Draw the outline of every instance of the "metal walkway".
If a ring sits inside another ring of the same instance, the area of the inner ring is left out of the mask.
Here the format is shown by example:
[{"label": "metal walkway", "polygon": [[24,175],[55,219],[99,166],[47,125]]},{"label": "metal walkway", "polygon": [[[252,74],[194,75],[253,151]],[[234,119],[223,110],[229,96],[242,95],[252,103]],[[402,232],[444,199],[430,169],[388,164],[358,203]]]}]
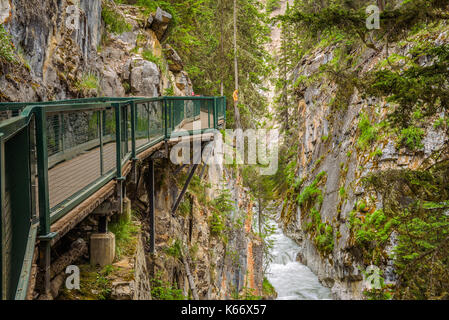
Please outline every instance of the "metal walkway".
[{"label": "metal walkway", "polygon": [[226,101],[224,97],[162,97],[158,98],[96,98],[37,103],[0,103],[0,119],[8,118],[0,123],[0,241],[0,266],[1,282],[0,295],[2,299],[25,299],[36,240],[49,243],[54,236],[50,227],[112,180],[124,181],[124,166],[134,161],[155,145],[175,137],[214,131],[225,124]]}]

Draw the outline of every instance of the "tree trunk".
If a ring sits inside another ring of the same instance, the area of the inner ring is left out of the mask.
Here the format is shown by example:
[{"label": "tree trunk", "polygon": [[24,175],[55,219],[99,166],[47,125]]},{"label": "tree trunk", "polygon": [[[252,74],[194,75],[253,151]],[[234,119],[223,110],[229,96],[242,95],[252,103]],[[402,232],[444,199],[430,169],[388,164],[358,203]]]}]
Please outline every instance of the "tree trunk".
[{"label": "tree trunk", "polygon": [[193,277],[190,270],[189,264],[190,260],[186,253],[185,255],[184,252],[181,252],[182,257],[182,261],[184,265],[188,280],[190,289],[191,289],[193,298],[195,300],[199,300],[199,296],[197,291],[196,288]]},{"label": "tree trunk", "polygon": [[381,13],[382,12],[383,12],[385,8],[385,0],[377,0],[377,5],[379,8]]},{"label": "tree trunk", "polygon": [[223,19],[224,19],[223,15],[223,11],[224,9],[222,0],[220,2],[219,10],[221,15],[220,22],[220,46],[221,50],[220,53],[220,57],[222,65],[221,66],[222,70],[221,75],[220,94],[222,96],[224,96],[224,76],[225,74],[223,65],[224,61],[224,48],[223,29],[223,23],[224,25]]},{"label": "tree trunk", "polygon": [[[238,67],[237,48],[237,0],[234,0],[234,10],[233,14],[234,26],[234,58],[235,80],[235,90],[238,91],[239,89]],[[234,110],[235,128],[237,129],[241,128],[240,113],[238,107],[238,101],[239,103],[238,98],[234,100]]]},{"label": "tree trunk", "polygon": [[258,201],[258,211],[259,215],[258,222],[259,234],[262,235],[262,226],[263,222],[262,213],[261,198],[259,196]]}]

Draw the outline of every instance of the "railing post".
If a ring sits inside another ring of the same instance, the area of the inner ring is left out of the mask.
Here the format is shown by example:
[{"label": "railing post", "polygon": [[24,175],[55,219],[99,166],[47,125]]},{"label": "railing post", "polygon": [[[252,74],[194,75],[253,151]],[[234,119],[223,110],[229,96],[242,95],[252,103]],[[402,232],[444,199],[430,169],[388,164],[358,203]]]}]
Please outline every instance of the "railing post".
[{"label": "railing post", "polygon": [[167,102],[167,98],[165,96],[163,99],[164,112],[165,118],[165,130],[164,139],[167,140],[168,140],[168,112],[167,108],[168,108]]},{"label": "railing post", "polygon": [[61,144],[62,144],[61,147],[61,151],[64,152],[65,146],[64,129],[65,129],[64,114],[61,114],[61,125],[62,129],[61,133],[62,131]]},{"label": "railing post", "polygon": [[104,173],[104,163],[103,150],[104,152],[103,143],[103,111],[98,111],[97,114],[98,114],[97,118],[98,122],[99,140],[100,144],[100,171],[102,177]]},{"label": "railing post", "polygon": [[226,96],[224,96],[223,99],[224,100],[223,104],[224,120],[224,128],[226,128],[226,121],[227,105]]},{"label": "railing post", "polygon": [[208,129],[210,129],[210,105],[209,100],[204,100],[207,101],[208,117]]},{"label": "railing post", "polygon": [[136,160],[136,133],[135,135],[136,127],[136,111],[137,106],[135,102],[133,100],[131,103],[131,130],[132,150],[132,159],[135,160]]},{"label": "railing post", "polygon": [[[148,126],[147,131],[148,138],[148,142],[150,142],[151,133],[150,122],[150,103],[146,103],[147,117],[147,122]],[[164,134],[165,136],[165,131]]]},{"label": "railing post", "polygon": [[213,105],[214,111],[214,115],[213,113],[214,119],[213,117],[214,121],[214,129],[217,129],[218,125],[217,107],[217,99],[215,96],[213,99],[214,103]]},{"label": "railing post", "polygon": [[121,106],[119,103],[115,103],[111,106],[115,109],[116,137],[116,175],[117,179],[121,179],[122,177],[122,169],[121,152],[122,146],[121,142],[122,138],[121,127]]},{"label": "railing post", "polygon": [[175,127],[175,105],[173,100],[172,99],[171,103],[168,103],[170,111],[170,122],[171,134],[174,131]]},{"label": "railing post", "polygon": [[[2,138],[3,134],[0,132],[0,216],[3,213],[5,195],[5,172],[4,143]],[[3,268],[5,268],[3,258],[1,258],[0,261],[0,299],[4,300],[8,299],[6,290],[7,288],[7,275]],[[4,243],[3,242],[4,236],[3,225],[2,227],[3,220],[1,216],[0,217],[0,257],[6,256],[3,250]]]},{"label": "railing post", "polygon": [[39,218],[40,224],[39,235],[40,243],[39,247],[40,263],[40,267],[43,272],[43,278],[41,290],[43,294],[47,296],[50,295],[50,290],[51,274],[50,270],[51,264],[51,241],[56,234],[51,232],[50,217],[49,191],[48,176],[48,162],[47,145],[46,122],[46,116],[44,107],[39,107],[36,116],[36,140],[37,154],[39,195]]},{"label": "railing post", "polygon": [[39,107],[36,116],[36,136],[37,158],[38,169],[39,201],[39,216],[40,224],[39,235],[46,235],[50,233],[50,211],[49,196],[48,173],[48,157],[47,150],[46,115],[43,107]]}]

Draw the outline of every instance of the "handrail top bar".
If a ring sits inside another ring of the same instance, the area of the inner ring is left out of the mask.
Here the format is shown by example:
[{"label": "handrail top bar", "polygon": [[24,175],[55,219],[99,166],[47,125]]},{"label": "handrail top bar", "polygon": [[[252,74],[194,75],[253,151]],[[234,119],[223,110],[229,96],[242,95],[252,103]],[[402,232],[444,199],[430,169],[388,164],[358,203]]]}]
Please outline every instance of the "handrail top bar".
[{"label": "handrail top bar", "polygon": [[19,115],[19,116],[8,119],[1,122],[0,123],[0,132],[1,140],[7,140],[16,133],[28,125],[31,119],[31,115],[29,116]]},{"label": "handrail top bar", "polygon": [[34,105],[32,104],[25,107],[21,113],[21,115],[27,117],[31,114],[37,110],[42,110],[47,113],[69,112],[74,111],[79,111],[100,110],[110,108],[112,104],[102,103],[87,103],[83,104],[82,103],[78,104],[70,104],[48,105]]},{"label": "handrail top bar", "polygon": [[107,97],[85,98],[78,99],[60,100],[41,102],[0,102],[0,109],[7,110],[9,109],[14,110],[26,107],[31,105],[42,106],[58,105],[73,104],[96,103],[125,103],[133,101],[143,102],[147,102],[167,100],[211,100],[217,98],[225,98],[222,96],[163,96],[159,97]]},{"label": "handrail top bar", "polygon": [[18,110],[23,109],[19,116],[0,122],[0,129],[4,134],[3,139],[7,139],[12,133],[12,128],[16,128],[16,132],[21,125],[16,123],[28,123],[32,113],[36,111],[38,108],[42,109],[46,112],[51,113],[76,111],[99,110],[113,107],[112,104],[117,104],[120,106],[127,105],[133,102],[136,103],[146,103],[160,101],[177,101],[186,100],[191,101],[200,100],[207,100],[224,99],[224,96],[162,96],[160,97],[121,97],[117,98],[111,97],[86,98],[43,102],[29,102],[25,103],[15,102],[7,102],[0,103],[0,110]]}]

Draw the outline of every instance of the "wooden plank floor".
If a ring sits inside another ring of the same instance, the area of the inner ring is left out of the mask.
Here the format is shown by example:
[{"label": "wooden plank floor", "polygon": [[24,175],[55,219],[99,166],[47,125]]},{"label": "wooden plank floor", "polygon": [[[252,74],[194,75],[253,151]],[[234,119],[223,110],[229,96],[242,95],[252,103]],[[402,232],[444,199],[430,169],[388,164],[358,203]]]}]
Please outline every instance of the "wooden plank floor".
[{"label": "wooden plank floor", "polygon": [[[49,197],[50,207],[53,208],[82,189],[88,186],[101,177],[100,164],[100,147],[82,153],[70,160],[58,164],[49,170]],[[115,141],[104,145],[104,153],[103,157],[104,165],[104,174],[116,167],[116,146]],[[184,130],[192,130],[201,124],[201,128],[208,128],[208,114],[201,111],[201,120],[192,121],[186,124],[181,128]],[[150,141],[146,138],[144,139],[139,139],[135,142],[137,147],[142,146]],[[213,127],[213,117],[211,114],[210,123]],[[131,150],[130,144],[128,149]]]}]

